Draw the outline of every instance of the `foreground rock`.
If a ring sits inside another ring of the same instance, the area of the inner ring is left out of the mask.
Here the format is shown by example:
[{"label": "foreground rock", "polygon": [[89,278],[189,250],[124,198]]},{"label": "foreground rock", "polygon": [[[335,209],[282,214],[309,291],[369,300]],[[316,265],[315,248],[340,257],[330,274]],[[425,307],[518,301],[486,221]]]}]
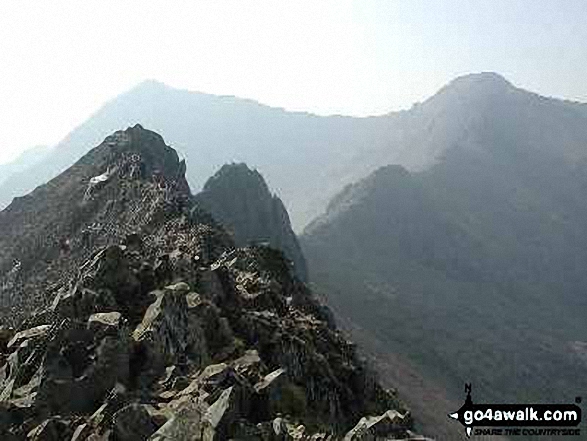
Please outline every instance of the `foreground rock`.
[{"label": "foreground rock", "polygon": [[[409,439],[412,418],[393,393],[383,390],[357,357],[354,347],[335,330],[327,310],[316,301],[280,252],[266,247],[236,248],[224,230],[192,203],[183,176],[185,169],[156,135],[137,127],[109,138],[92,154],[103,159],[93,176],[106,176],[82,189],[67,181],[82,197],[69,210],[92,224],[99,217],[108,228],[94,231],[88,240],[88,225],[70,226],[69,245],[51,260],[31,261],[22,267],[21,283],[34,290],[39,308],[27,311],[15,328],[1,327],[0,402],[0,440],[109,440],[113,441],[223,439],[273,440],[336,439],[363,439],[372,432],[380,439]],[[66,221],[54,212],[55,221]]]}]

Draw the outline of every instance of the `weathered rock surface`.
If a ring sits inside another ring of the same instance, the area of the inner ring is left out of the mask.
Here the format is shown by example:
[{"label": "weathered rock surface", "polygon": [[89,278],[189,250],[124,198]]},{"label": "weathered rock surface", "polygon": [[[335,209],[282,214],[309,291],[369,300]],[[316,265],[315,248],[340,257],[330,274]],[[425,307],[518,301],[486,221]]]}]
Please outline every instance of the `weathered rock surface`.
[{"label": "weathered rock surface", "polygon": [[[317,302],[279,251],[261,246],[237,248],[222,228],[192,202],[183,175],[185,167],[157,135],[138,126],[110,137],[69,171],[9,209],[10,215],[38,213],[37,198],[64,198],[71,205],[59,205],[39,221],[41,231],[53,222],[56,230],[68,232],[67,241],[38,246],[36,259],[13,244],[8,253],[22,252],[19,285],[3,286],[4,303],[21,311],[16,317],[2,316],[7,325],[0,329],[0,438],[10,440],[77,440],[140,441],[249,439],[254,440],[299,440],[342,439],[356,424],[350,440],[373,428],[379,439],[408,438],[411,417],[393,393],[383,390],[355,353],[354,347],[335,330],[327,309]],[[402,415],[388,423],[390,415]],[[91,180],[107,173],[106,179]]]}]

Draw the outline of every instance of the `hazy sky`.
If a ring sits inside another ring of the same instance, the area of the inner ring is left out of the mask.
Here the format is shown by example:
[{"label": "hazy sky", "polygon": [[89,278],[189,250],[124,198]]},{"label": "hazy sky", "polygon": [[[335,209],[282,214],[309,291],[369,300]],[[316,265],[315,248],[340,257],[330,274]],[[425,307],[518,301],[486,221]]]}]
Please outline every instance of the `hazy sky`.
[{"label": "hazy sky", "polygon": [[454,0],[324,1],[318,0],[266,1],[244,0],[176,1],[0,0],[0,163],[26,148],[40,144],[54,144],[97,109],[101,104],[145,79],[156,79],[179,88],[251,98],[272,105],[324,114],[336,113],[358,115],[375,114],[406,107],[427,97],[458,74],[482,71],[499,71],[516,85],[547,95],[587,101],[587,0]]}]

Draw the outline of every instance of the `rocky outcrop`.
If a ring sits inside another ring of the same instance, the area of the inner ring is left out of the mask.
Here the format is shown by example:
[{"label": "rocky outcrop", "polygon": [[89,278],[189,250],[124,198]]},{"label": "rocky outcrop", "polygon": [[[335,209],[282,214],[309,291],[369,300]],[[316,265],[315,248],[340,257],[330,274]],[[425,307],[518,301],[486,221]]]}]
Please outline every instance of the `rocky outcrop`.
[{"label": "rocky outcrop", "polygon": [[[327,310],[315,300],[305,285],[296,277],[280,251],[262,246],[236,247],[227,234],[199,207],[193,204],[183,178],[184,167],[157,135],[137,127],[111,136],[75,169],[40,191],[42,196],[55,201],[54,190],[73,205],[63,207],[77,225],[68,225],[65,214],[53,211],[39,221],[41,231],[53,220],[58,231],[70,231],[65,240],[38,246],[36,259],[10,242],[10,234],[3,239],[11,253],[22,252],[21,269],[13,285],[4,287],[5,303],[22,308],[22,317],[12,317],[13,328],[0,327],[0,438],[10,440],[220,440],[229,439],[278,440],[342,439],[356,425],[351,439],[361,439],[358,434],[374,432],[381,439],[410,438],[411,416],[394,394],[383,389],[357,356],[353,345],[335,330]],[[33,203],[43,204],[34,194],[8,211],[10,220],[40,210]],[[24,220],[10,231],[38,232]],[[111,171],[98,187],[92,184],[92,176],[102,176],[105,170]],[[401,418],[386,422],[396,412]]]},{"label": "rocky outcrop", "polygon": [[263,177],[255,170],[251,170],[245,163],[225,165],[212,177],[207,181],[202,191],[195,196],[197,203],[210,213],[231,232],[237,246],[245,246],[255,244],[264,244],[280,250],[292,261],[294,272],[303,281],[307,281],[307,271],[306,262],[295,234],[292,229],[288,214],[282,201],[276,195],[272,195]]}]

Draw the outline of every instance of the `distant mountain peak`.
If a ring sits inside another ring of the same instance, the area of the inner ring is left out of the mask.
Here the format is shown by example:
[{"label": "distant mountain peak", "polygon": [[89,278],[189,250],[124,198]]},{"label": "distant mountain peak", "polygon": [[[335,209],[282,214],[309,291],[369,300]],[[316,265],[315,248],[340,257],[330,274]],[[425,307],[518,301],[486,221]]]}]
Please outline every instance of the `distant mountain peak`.
[{"label": "distant mountain peak", "polygon": [[160,81],[153,79],[146,79],[138,83],[135,87],[135,89],[166,89],[170,87],[166,84]]},{"label": "distant mountain peak", "polygon": [[472,73],[463,75],[456,78],[451,83],[464,82],[468,82],[472,84],[488,83],[499,84],[505,84],[512,85],[503,75],[495,72],[487,71],[486,72]]},{"label": "distant mountain peak", "polygon": [[448,96],[464,96],[469,98],[493,96],[502,94],[516,89],[513,84],[508,81],[504,76],[494,72],[482,72],[464,75],[456,78],[441,89],[427,101],[434,101],[437,97]]}]

